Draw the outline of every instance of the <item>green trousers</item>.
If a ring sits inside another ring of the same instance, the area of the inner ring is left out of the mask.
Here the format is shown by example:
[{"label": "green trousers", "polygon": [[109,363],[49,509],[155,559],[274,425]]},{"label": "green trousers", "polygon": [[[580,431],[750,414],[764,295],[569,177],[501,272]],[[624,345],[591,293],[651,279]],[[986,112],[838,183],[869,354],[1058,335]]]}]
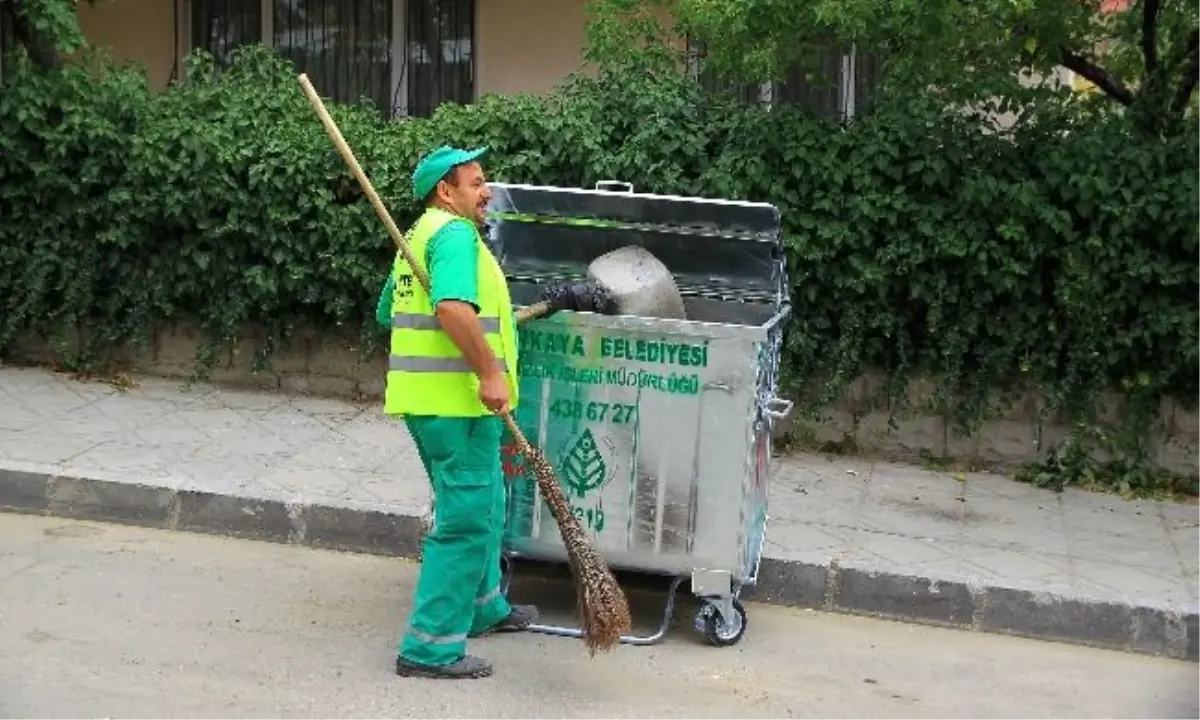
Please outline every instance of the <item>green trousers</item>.
[{"label": "green trousers", "polygon": [[399,656],[416,663],[433,666],[454,663],[465,655],[468,635],[484,631],[507,617],[511,607],[501,593],[501,554],[505,515],[505,488],[501,468],[500,445],[503,425],[498,417],[463,418],[421,416],[405,420],[433,488],[434,526],[424,541],[423,557],[411,614],[398,648]]}]

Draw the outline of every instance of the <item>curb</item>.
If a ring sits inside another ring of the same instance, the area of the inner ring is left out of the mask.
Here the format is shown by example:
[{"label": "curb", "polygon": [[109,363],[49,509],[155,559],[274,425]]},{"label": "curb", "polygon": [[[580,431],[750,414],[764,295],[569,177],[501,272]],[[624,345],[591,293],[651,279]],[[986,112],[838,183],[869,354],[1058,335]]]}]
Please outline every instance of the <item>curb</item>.
[{"label": "curb", "polygon": [[[1012,635],[1198,661],[1198,614],[1127,603],[1066,597],[1047,593],[874,571],[832,563],[828,566],[763,557],[757,585],[742,592],[744,600],[949,627],[964,630]],[[424,526],[419,516],[307,503],[294,503],[99,479],[70,474],[52,474],[0,469],[0,511],[118,523],[414,559],[419,555]]]}]

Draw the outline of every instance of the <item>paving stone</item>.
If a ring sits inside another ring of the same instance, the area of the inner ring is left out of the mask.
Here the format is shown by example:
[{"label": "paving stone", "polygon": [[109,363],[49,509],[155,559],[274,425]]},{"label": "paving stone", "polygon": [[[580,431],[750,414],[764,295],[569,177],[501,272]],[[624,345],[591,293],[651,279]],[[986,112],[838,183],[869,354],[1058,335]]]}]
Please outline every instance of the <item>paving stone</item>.
[{"label": "paving stone", "polygon": [[388,554],[411,558],[419,556],[421,529],[417,517],[401,517],[377,510],[363,511],[347,508],[317,506],[306,508],[303,513],[305,540],[315,546],[354,551]]},{"label": "paving stone", "polygon": [[1200,636],[1200,627],[1198,627],[1198,618],[1197,614],[1193,612],[1186,621],[1187,644],[1185,654],[1186,659],[1193,661],[1198,661],[1198,636]]},{"label": "paving stone", "polygon": [[1141,566],[1081,560],[1075,560],[1073,566],[1082,588],[1089,588],[1094,592],[1130,602],[1143,602],[1151,600],[1165,601],[1167,606],[1183,606],[1192,600],[1178,567],[1163,569]]},{"label": "paving stone", "polygon": [[824,607],[828,583],[828,563],[795,562],[783,561],[769,557],[764,559],[759,569],[758,586],[747,591],[745,595],[746,599],[810,608],[820,608]]},{"label": "paving stone", "polygon": [[42,512],[48,507],[47,485],[48,479],[46,472],[30,471],[16,469],[0,468],[0,507],[29,512]]},{"label": "paving stone", "polygon": [[975,546],[964,544],[961,550],[961,557],[967,566],[990,585],[1038,592],[1071,593],[1076,585],[1075,575],[1069,556],[1043,552],[1035,555],[1027,552]]},{"label": "paving stone", "polygon": [[113,520],[130,524],[161,526],[167,524],[174,491],[167,488],[124,482],[113,482],[84,477],[63,476],[52,477],[47,483],[48,509],[52,514],[79,519]]},{"label": "paving stone", "polygon": [[289,541],[297,529],[292,514],[283,501],[249,498],[223,494],[186,490],[179,493],[178,527],[181,529],[271,540],[282,542]]},{"label": "paving stone", "polygon": [[1176,614],[1156,609],[1138,607],[1133,613],[1132,640],[1132,649],[1144,653],[1160,655],[1178,653],[1177,648],[1186,648],[1187,638],[1187,628],[1186,619]]},{"label": "paving stone", "polygon": [[1093,644],[1114,647],[1126,647],[1131,641],[1131,613],[1128,606],[1117,603],[1095,602],[1048,593],[1031,593],[1005,588],[988,588],[981,622],[984,629],[1006,632],[1036,637],[1083,641]]},{"label": "paving stone", "polygon": [[867,567],[840,567],[836,576],[837,589],[834,604],[838,609],[955,625],[970,626],[974,614],[972,593],[964,583],[880,572]]}]

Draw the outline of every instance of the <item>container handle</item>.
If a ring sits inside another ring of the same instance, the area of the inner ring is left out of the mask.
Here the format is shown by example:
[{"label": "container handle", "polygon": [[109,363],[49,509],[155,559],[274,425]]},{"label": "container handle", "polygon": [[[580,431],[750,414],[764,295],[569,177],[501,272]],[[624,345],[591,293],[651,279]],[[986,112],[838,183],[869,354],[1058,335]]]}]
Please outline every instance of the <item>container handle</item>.
[{"label": "container handle", "polygon": [[628,182],[612,180],[603,180],[595,182],[595,189],[598,190],[618,192],[633,193],[633,184]]},{"label": "container handle", "polygon": [[787,417],[790,413],[794,405],[794,401],[783,399],[773,395],[766,403],[766,413],[774,419],[779,420]]}]

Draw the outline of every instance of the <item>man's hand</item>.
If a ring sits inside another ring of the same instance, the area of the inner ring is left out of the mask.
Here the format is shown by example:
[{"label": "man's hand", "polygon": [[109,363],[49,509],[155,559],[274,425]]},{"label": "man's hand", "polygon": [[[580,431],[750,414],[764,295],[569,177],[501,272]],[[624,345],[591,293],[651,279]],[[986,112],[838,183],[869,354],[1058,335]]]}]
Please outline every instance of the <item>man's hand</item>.
[{"label": "man's hand", "polygon": [[510,395],[508,385],[504,373],[497,367],[493,372],[481,378],[479,392],[479,397],[482,404],[494,413],[499,415],[509,412]]}]

